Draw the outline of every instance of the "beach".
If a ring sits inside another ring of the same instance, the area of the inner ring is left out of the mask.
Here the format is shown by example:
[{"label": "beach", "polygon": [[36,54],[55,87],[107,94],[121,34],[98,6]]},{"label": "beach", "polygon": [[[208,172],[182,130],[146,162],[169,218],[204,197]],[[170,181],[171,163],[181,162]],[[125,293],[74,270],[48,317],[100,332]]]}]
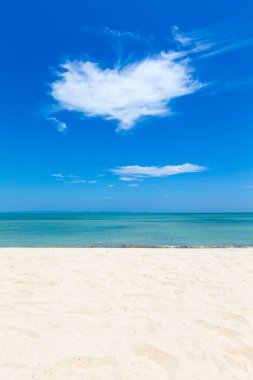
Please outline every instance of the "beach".
[{"label": "beach", "polygon": [[253,380],[253,248],[35,248],[1,248],[0,253],[0,380],[96,380],[100,379],[131,380]]}]

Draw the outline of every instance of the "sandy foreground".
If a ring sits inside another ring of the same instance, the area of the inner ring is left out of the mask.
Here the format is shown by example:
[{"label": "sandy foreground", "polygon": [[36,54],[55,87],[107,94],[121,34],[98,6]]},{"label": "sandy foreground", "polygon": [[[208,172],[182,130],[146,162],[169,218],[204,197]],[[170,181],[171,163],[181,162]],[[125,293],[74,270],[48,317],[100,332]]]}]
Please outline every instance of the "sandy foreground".
[{"label": "sandy foreground", "polygon": [[174,380],[253,380],[253,249],[56,249],[10,249],[0,249],[0,379],[5,380],[96,380],[100,379],[135,380]]}]

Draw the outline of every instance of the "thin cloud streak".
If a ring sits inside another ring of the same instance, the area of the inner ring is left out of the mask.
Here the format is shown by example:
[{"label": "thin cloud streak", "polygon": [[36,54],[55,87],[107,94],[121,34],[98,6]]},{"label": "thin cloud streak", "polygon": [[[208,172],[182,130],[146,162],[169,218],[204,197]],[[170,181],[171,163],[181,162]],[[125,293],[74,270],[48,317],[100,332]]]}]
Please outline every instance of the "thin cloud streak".
[{"label": "thin cloud streak", "polygon": [[67,182],[67,183],[72,184],[95,184],[98,182],[95,180],[89,180],[79,179],[75,179],[77,180],[72,180]]},{"label": "thin cloud streak", "polygon": [[81,176],[74,175],[72,174],[64,175],[61,173],[55,173],[51,175],[51,176],[57,179],[64,181],[64,183],[75,184],[96,184],[97,182],[97,180],[86,180],[79,177]]},{"label": "thin cloud streak", "polygon": [[182,32],[176,25],[171,28],[171,33],[174,40],[176,42],[183,48],[185,49],[185,55],[198,54],[198,58],[207,58],[234,50],[253,45],[253,35],[244,35],[236,32],[236,30],[229,29],[223,26],[219,26],[201,29],[199,30],[194,30],[190,32]]},{"label": "thin cloud streak", "polygon": [[129,39],[140,40],[146,42],[148,41],[148,39],[142,36],[139,31],[134,31],[118,30],[112,29],[108,27],[100,28],[89,27],[85,27],[82,29],[84,32],[91,33],[101,35],[106,35],[104,36],[110,37],[124,39]]},{"label": "thin cloud streak", "polygon": [[62,133],[66,132],[67,128],[67,124],[64,122],[58,120],[57,118],[53,117],[48,117],[47,120],[54,122],[56,125],[57,131]]},{"label": "thin cloud streak", "polygon": [[120,180],[127,181],[141,180],[142,179],[152,177],[165,177],[184,173],[188,173],[201,172],[207,170],[207,168],[203,166],[196,165],[188,163],[184,163],[186,164],[178,165],[154,166],[142,166],[136,165],[119,167],[111,170],[114,174],[118,175]]}]

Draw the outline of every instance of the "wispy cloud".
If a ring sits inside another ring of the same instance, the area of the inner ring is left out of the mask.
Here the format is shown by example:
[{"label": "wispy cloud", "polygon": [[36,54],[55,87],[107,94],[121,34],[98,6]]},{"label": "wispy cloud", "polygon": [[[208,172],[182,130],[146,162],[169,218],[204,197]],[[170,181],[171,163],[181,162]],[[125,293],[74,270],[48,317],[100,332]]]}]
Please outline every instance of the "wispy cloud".
[{"label": "wispy cloud", "polygon": [[68,181],[68,183],[73,184],[94,184],[98,182],[95,180],[89,180],[79,179],[76,179]]},{"label": "wispy cloud", "polygon": [[171,29],[171,32],[173,39],[179,43],[184,46],[188,46],[188,45],[192,44],[192,39],[191,35],[183,34],[180,30],[178,26],[174,25]]},{"label": "wispy cloud", "polygon": [[199,58],[206,58],[217,55],[225,53],[233,50],[242,48],[248,46],[253,45],[253,35],[245,34],[239,32],[234,28],[230,28],[224,25],[217,25],[217,26],[195,30],[188,32],[184,32],[180,30],[178,26],[173,26],[171,29],[171,33],[174,40],[180,45],[180,49],[184,49],[186,55],[199,54]]},{"label": "wispy cloud", "polygon": [[51,176],[54,177],[63,181],[66,183],[75,184],[85,184],[85,183],[89,184],[93,184],[97,183],[97,180],[87,180],[83,179],[79,176],[71,174],[65,175],[61,173],[56,173]]},{"label": "wispy cloud", "polygon": [[87,183],[87,181],[82,179],[73,179],[75,180],[68,181],[68,183],[75,184],[80,184]]},{"label": "wispy cloud", "polygon": [[52,177],[59,178],[64,178],[64,175],[61,173],[54,173],[53,172]]},{"label": "wispy cloud", "polygon": [[73,111],[77,111],[86,116],[98,116],[107,119],[117,120],[119,124],[118,130],[128,130],[134,127],[135,123],[143,116],[162,116],[170,114],[170,101],[178,97],[196,92],[202,86],[199,82],[193,78],[193,73],[188,60],[181,59],[179,53],[162,53],[155,56],[146,58],[140,61],[135,62],[120,68],[116,67],[112,69],[104,69],[94,62],[86,61],[70,61],[63,64],[62,67],[63,71],[58,73],[59,79],[52,83],[52,89],[51,93],[62,109]]},{"label": "wispy cloud", "polygon": [[135,183],[127,185],[130,187],[138,187],[139,185]]},{"label": "wispy cloud", "polygon": [[132,177],[121,176],[123,177],[119,177],[120,180],[128,182],[133,181],[136,179]]},{"label": "wispy cloud", "polygon": [[57,118],[53,117],[47,117],[47,120],[54,122],[56,126],[58,132],[62,132],[62,133],[66,131],[67,129],[67,124],[64,122],[58,120]]},{"label": "wispy cloud", "polygon": [[110,37],[117,38],[130,39],[146,41],[146,38],[142,36],[142,34],[138,31],[136,31],[116,30],[108,27],[98,28],[91,27],[85,26],[87,27],[82,28],[83,31],[89,33],[103,35]]},{"label": "wispy cloud", "polygon": [[[190,56],[194,62],[195,59],[201,60],[206,59],[223,54],[249,46],[253,45],[253,35],[239,30],[235,26],[233,29],[227,25],[218,25],[218,26],[201,29],[188,32],[183,32],[176,26],[172,27],[171,31],[173,39],[177,44],[182,55]],[[214,95],[221,91],[246,90],[253,85],[253,75],[249,75],[246,77],[242,77],[230,79],[222,78],[221,80],[217,78],[208,84],[208,94]]]},{"label": "wispy cloud", "polygon": [[180,49],[185,48],[185,54],[202,52],[209,49],[213,47],[215,43],[215,39],[211,30],[207,29],[200,30],[196,30],[189,32],[185,32],[181,31],[179,27],[175,25],[171,29],[172,38],[180,45]]},{"label": "wispy cloud", "polygon": [[184,173],[188,173],[199,172],[207,170],[207,168],[205,167],[188,163],[184,163],[186,164],[178,165],[154,166],[141,166],[137,165],[129,166],[124,166],[116,168],[111,170],[114,174],[118,175],[120,180],[126,181],[130,181],[147,178],[152,177],[165,177]]}]

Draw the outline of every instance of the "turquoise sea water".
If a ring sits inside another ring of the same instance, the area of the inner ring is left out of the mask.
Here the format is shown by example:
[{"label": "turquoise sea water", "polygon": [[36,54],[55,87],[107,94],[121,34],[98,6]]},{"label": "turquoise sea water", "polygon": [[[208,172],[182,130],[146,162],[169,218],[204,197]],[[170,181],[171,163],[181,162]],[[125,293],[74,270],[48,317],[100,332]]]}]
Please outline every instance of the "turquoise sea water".
[{"label": "turquoise sea water", "polygon": [[0,246],[4,247],[25,246],[33,247],[84,246],[108,246],[112,247],[123,246],[253,246],[253,213],[219,214],[168,214],[114,213],[51,213],[49,214],[0,214]]}]

